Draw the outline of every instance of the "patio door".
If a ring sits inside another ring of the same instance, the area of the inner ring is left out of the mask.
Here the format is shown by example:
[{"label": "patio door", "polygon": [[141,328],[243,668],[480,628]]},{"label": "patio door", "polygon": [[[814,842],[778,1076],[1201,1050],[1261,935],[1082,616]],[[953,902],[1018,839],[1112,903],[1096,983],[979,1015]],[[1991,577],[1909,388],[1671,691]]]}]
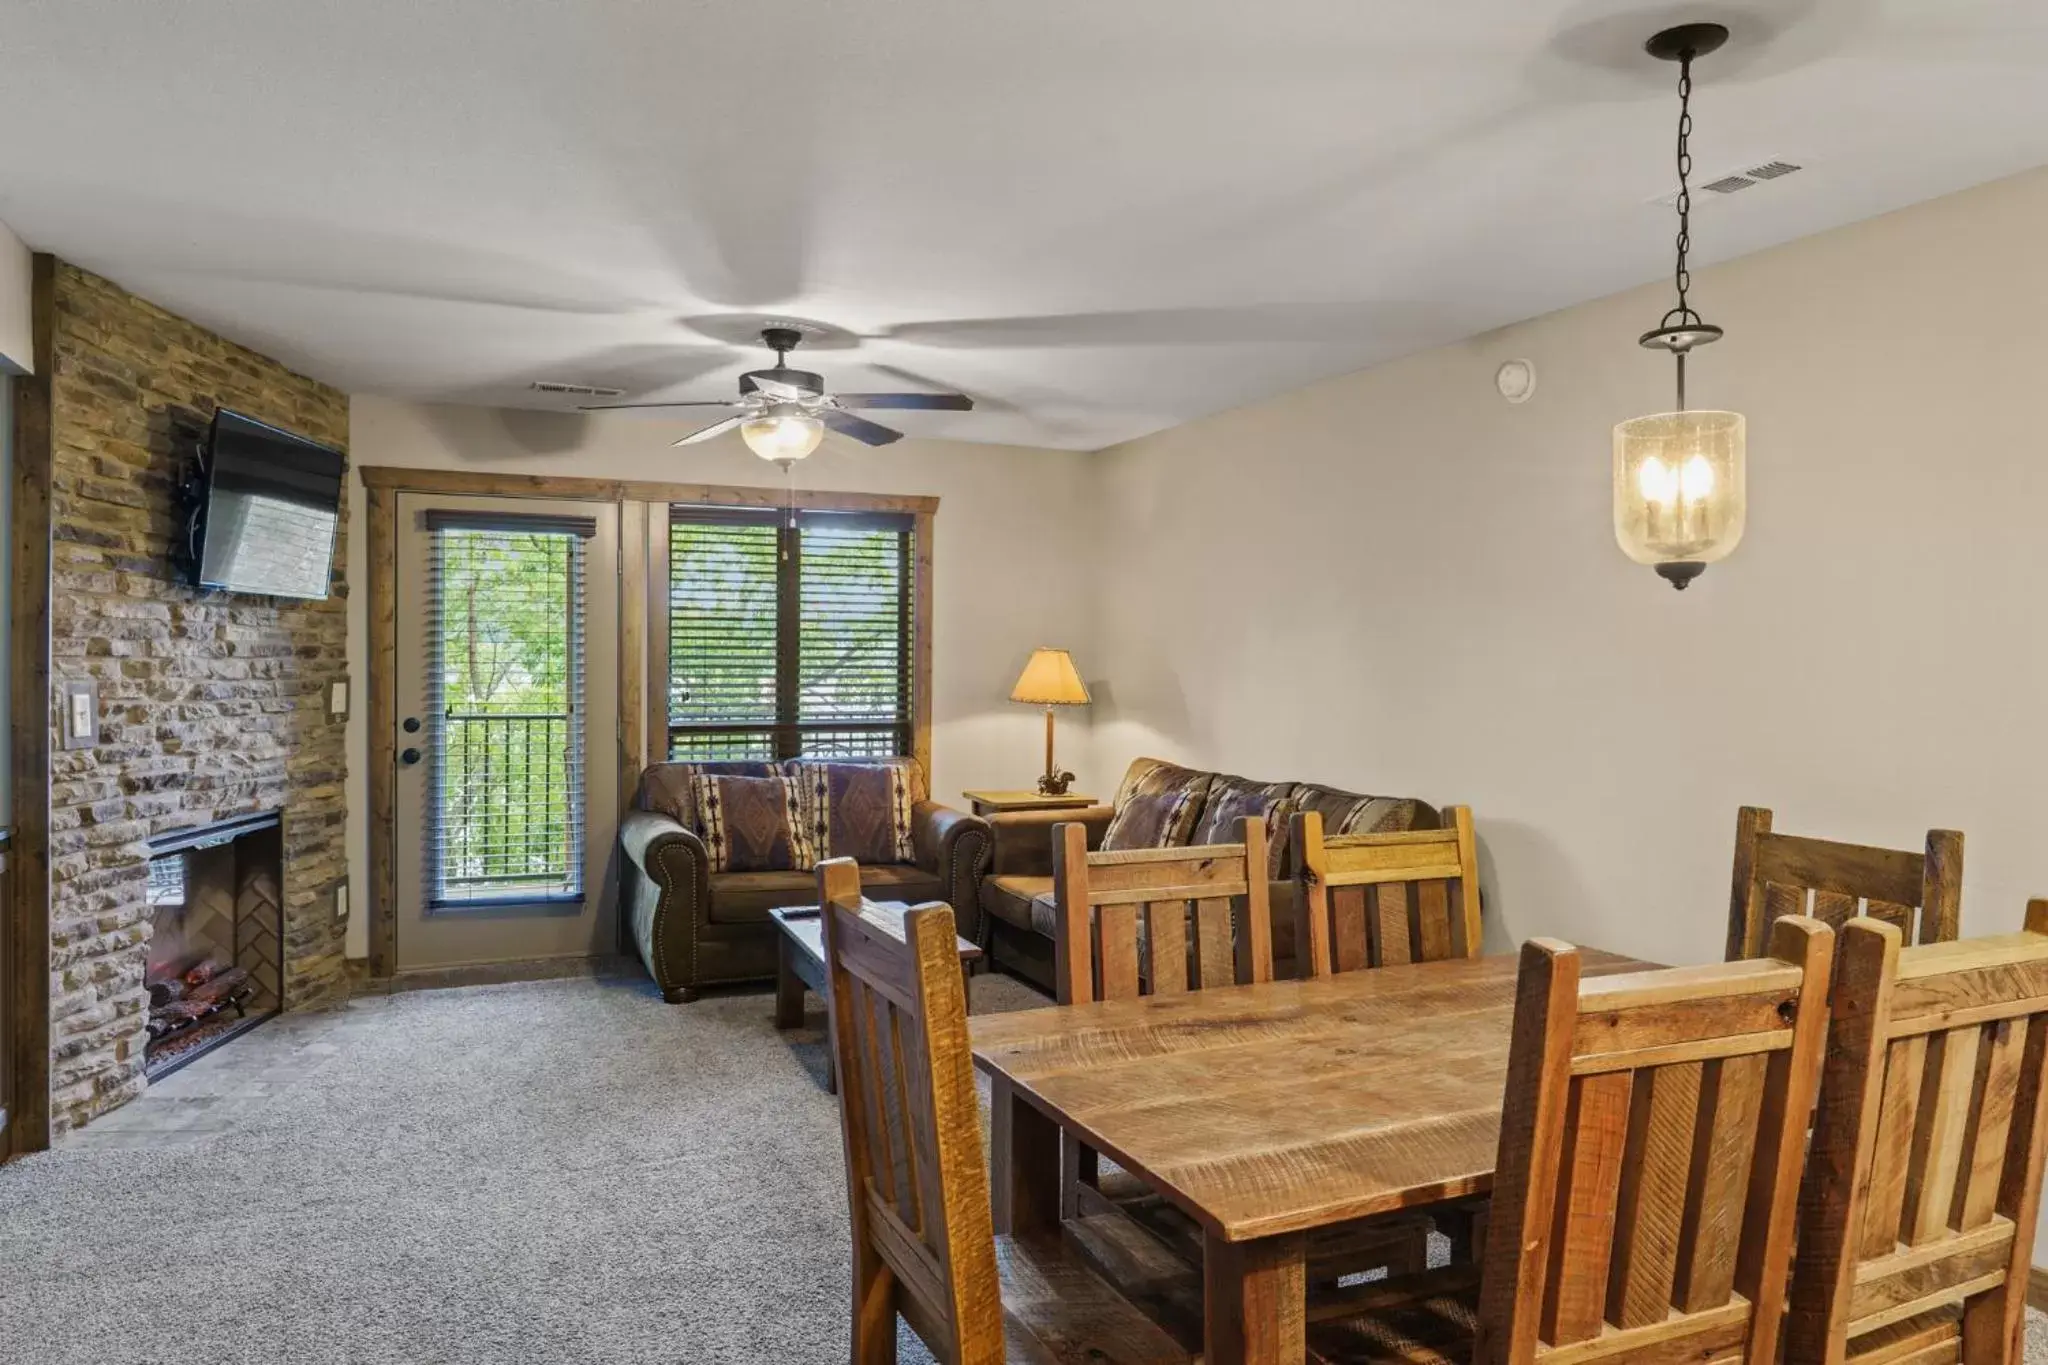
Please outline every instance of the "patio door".
[{"label": "patio door", "polygon": [[402,494],[397,500],[396,631],[396,968],[400,971],[591,956],[610,945],[600,911],[617,812],[618,511],[609,503]]}]

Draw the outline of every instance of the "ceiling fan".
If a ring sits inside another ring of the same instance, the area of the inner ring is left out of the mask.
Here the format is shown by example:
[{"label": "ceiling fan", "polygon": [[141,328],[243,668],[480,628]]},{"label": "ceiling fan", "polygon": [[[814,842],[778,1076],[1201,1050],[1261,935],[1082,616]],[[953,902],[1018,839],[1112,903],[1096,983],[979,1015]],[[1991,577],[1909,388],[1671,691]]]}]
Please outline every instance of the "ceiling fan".
[{"label": "ceiling fan", "polygon": [[762,342],[776,354],[774,367],[741,374],[737,399],[583,405],[583,410],[639,408],[718,407],[736,410],[734,414],[673,442],[676,447],[703,442],[737,428],[749,449],[766,460],[785,462],[803,459],[816,450],[827,427],[874,447],[900,440],[903,433],[856,415],[854,409],[909,409],[967,411],[973,408],[972,399],[957,393],[828,393],[821,374],[786,366],[786,357],[802,342],[803,334],[795,327],[767,327],[761,334]]}]

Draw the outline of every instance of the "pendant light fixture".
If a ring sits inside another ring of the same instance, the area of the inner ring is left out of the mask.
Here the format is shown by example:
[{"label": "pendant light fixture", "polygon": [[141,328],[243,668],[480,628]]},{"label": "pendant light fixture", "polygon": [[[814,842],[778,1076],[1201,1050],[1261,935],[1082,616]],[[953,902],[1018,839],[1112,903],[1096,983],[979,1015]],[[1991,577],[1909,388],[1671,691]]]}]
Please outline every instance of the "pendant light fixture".
[{"label": "pendant light fixture", "polygon": [[1678,192],[1675,284],[1677,300],[1656,328],[1639,337],[1640,346],[1670,352],[1676,366],[1676,409],[1619,423],[1613,433],[1614,521],[1618,543],[1631,559],[1650,566],[1678,590],[1735,548],[1744,530],[1746,422],[1739,413],[1688,409],[1685,369],[1690,351],[1720,339],[1724,330],[1705,321],[1689,302],[1691,70],[1694,59],[1719,49],[1729,36],[1723,25],[1698,22],[1661,31],[1645,45],[1649,55],[1679,64],[1680,112],[1677,139]]}]

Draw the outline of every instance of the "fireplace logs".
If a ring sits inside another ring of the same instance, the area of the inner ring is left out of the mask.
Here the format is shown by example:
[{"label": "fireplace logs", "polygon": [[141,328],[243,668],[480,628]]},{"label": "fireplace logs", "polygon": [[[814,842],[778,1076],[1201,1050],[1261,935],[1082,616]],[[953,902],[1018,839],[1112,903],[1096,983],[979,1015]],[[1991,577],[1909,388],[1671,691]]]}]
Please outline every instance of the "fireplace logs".
[{"label": "fireplace logs", "polygon": [[277,1013],[282,1003],[282,834],[276,814],[242,816],[210,826],[169,831],[150,842],[149,894],[151,929],[144,982],[148,997],[146,1070],[152,1081]]},{"label": "fireplace logs", "polygon": [[147,1028],[152,1042],[165,1039],[185,1028],[189,1028],[231,1007],[240,1015],[256,989],[246,969],[224,966],[213,958],[200,958],[174,974],[146,982],[151,1003]]}]

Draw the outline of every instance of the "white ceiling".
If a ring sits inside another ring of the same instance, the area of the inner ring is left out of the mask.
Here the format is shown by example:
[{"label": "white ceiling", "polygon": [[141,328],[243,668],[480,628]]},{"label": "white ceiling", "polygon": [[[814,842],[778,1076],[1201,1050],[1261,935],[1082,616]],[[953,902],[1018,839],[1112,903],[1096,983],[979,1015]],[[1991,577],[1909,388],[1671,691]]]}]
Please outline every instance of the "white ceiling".
[{"label": "white ceiling", "polygon": [[25,238],[353,392],[544,407],[572,405],[524,392],[533,378],[619,384],[634,397],[718,397],[764,357],[711,339],[748,333],[762,313],[830,324],[846,348],[807,355],[838,389],[957,387],[982,400],[980,412],[905,416],[917,434],[1088,449],[1666,274],[1674,73],[1639,52],[1646,34],[1675,19],[1720,18],[1736,38],[1699,67],[1697,165],[1707,175],[1779,156],[1809,169],[1701,210],[1699,259],[1723,259],[2048,161],[2048,5],[2036,0],[1715,0],[1682,5],[1553,0],[751,0],[17,0],[0,12],[0,216]]}]

